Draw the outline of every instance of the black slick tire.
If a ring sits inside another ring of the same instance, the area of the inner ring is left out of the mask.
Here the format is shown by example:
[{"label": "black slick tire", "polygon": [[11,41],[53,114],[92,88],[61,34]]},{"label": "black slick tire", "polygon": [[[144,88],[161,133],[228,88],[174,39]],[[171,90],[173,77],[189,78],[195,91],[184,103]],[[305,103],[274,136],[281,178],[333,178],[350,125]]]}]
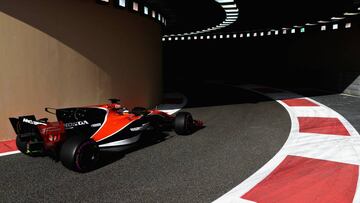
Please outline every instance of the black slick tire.
[{"label": "black slick tire", "polygon": [[27,149],[27,141],[23,141],[21,140],[19,135],[17,135],[16,138],[16,145],[19,151],[23,153],[24,154],[26,154],[29,155],[26,153]]},{"label": "black slick tire", "polygon": [[60,160],[65,167],[71,170],[79,172],[86,172],[90,171],[95,168],[98,162],[99,158],[99,148],[97,144],[94,140],[85,138],[80,136],[72,136],[67,139],[63,144],[60,151]]},{"label": "black slick tire", "polygon": [[192,115],[188,112],[181,112],[177,114],[174,121],[174,128],[175,132],[179,135],[187,135],[191,134],[191,133],[193,129],[193,120]]}]

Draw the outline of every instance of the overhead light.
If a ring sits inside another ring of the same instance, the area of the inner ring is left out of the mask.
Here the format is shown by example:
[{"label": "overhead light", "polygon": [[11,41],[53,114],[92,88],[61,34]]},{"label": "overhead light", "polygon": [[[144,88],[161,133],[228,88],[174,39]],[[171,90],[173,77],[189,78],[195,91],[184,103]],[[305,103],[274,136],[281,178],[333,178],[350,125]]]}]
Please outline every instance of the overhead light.
[{"label": "overhead light", "polygon": [[227,16],[238,16],[238,13],[226,13]]},{"label": "overhead light", "polygon": [[340,20],[345,19],[345,17],[332,17],[331,20]]},{"label": "overhead light", "polygon": [[295,28],[302,28],[302,26],[294,25],[296,26],[292,26]]},{"label": "overhead light", "polygon": [[119,6],[124,7],[126,6],[126,4],[125,0],[119,0]]},{"label": "overhead light", "polygon": [[314,26],[318,24],[313,23],[307,23],[304,25],[309,26]]},{"label": "overhead light", "polygon": [[284,28],[286,27],[282,28],[284,30],[289,30],[291,28]]},{"label": "overhead light", "polygon": [[322,20],[318,21],[318,23],[322,23],[322,24],[331,22],[329,21]]},{"label": "overhead light", "polygon": [[222,5],[223,8],[237,8],[236,4],[231,4],[229,5]]},{"label": "overhead light", "polygon": [[216,2],[221,3],[232,3],[235,1],[233,0],[215,0]]},{"label": "overhead light", "polygon": [[144,14],[147,15],[149,14],[149,10],[147,6],[144,6]]},{"label": "overhead light", "polygon": [[350,12],[346,12],[342,15],[347,16],[354,16],[359,14],[360,13]]},{"label": "overhead light", "polygon": [[237,9],[225,9],[225,12],[239,12],[239,10]]},{"label": "overhead light", "polygon": [[227,17],[227,19],[237,19],[239,17],[235,16],[231,16]]},{"label": "overhead light", "polygon": [[137,2],[133,2],[133,9],[134,11],[138,11],[138,3]]}]

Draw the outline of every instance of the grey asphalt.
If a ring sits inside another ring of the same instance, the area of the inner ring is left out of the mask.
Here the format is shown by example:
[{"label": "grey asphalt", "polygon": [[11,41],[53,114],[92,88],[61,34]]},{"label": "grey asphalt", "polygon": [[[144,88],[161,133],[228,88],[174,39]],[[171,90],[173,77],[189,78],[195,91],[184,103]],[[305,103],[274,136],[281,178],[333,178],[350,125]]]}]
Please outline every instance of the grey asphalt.
[{"label": "grey asphalt", "polygon": [[204,121],[206,127],[189,136],[178,136],[171,132],[162,140],[156,140],[124,155],[117,153],[103,153],[102,157],[105,161],[102,167],[94,171],[84,174],[73,172],[64,168],[60,162],[56,162],[47,157],[40,157],[34,158],[19,154],[0,158],[0,202],[210,202],[216,199],[240,183],[262,166],[275,155],[285,142],[289,134],[290,126],[290,120],[288,114],[279,104],[264,97],[242,90],[226,87],[214,87],[206,87],[206,91],[201,91],[202,87],[186,93],[189,99],[189,107],[183,110],[193,113],[193,117]]},{"label": "grey asphalt", "polygon": [[347,119],[359,133],[360,131],[360,97],[357,97],[339,94],[330,94],[332,95],[313,96],[312,98],[317,101],[331,108],[339,113]]}]

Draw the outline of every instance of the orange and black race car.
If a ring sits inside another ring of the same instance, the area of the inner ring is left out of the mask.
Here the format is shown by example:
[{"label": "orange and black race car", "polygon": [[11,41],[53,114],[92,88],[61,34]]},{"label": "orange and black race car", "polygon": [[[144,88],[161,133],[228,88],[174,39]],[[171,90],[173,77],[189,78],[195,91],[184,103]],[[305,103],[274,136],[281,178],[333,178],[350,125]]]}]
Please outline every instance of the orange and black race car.
[{"label": "orange and black race car", "polygon": [[72,170],[80,172],[85,172],[94,168],[99,160],[99,155],[100,149],[117,149],[121,148],[125,149],[135,145],[140,139],[144,132],[173,130],[180,135],[186,135],[190,134],[195,130],[203,126],[202,121],[193,120],[192,115],[187,112],[180,112],[173,116],[161,111],[154,109],[147,109],[140,107],[135,107],[130,111],[121,105],[117,99],[110,99],[111,103],[107,104],[83,107],[56,109],[46,108],[47,112],[55,114],[57,118],[58,122],[48,122],[48,118],[37,120],[34,115],[9,119],[17,135],[16,142],[18,149],[23,153],[32,156],[45,155],[50,155],[60,160],[64,166]]}]

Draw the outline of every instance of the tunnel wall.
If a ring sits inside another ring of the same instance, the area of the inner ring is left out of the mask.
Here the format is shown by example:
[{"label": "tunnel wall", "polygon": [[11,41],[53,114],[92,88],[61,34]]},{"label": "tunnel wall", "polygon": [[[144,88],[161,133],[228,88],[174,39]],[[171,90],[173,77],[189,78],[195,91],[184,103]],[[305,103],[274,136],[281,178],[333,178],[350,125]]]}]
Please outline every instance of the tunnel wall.
[{"label": "tunnel wall", "polygon": [[[153,20],[127,10],[96,4],[95,1],[79,0],[47,1],[39,0],[2,0],[0,4],[0,107],[0,140],[12,139],[15,134],[11,128],[7,117],[34,114],[38,117],[50,117],[43,112],[44,107],[52,107],[56,108],[106,103],[108,98],[120,98],[127,107],[140,106],[153,106],[159,102],[162,94],[162,66],[161,25]],[[56,119],[50,115],[51,120]]]},{"label": "tunnel wall", "polygon": [[353,22],[351,29],[341,29],[334,31],[310,31],[303,33],[292,34],[251,38],[221,39],[201,40],[170,41],[164,42],[166,85],[171,86],[174,80],[180,78],[181,81],[191,81],[195,82],[203,80],[218,80],[233,83],[252,83],[283,87],[288,88],[315,88],[342,92],[344,91],[353,94],[360,95],[359,79],[355,79],[360,75],[360,60],[357,59],[360,52],[360,34],[359,25]]}]

